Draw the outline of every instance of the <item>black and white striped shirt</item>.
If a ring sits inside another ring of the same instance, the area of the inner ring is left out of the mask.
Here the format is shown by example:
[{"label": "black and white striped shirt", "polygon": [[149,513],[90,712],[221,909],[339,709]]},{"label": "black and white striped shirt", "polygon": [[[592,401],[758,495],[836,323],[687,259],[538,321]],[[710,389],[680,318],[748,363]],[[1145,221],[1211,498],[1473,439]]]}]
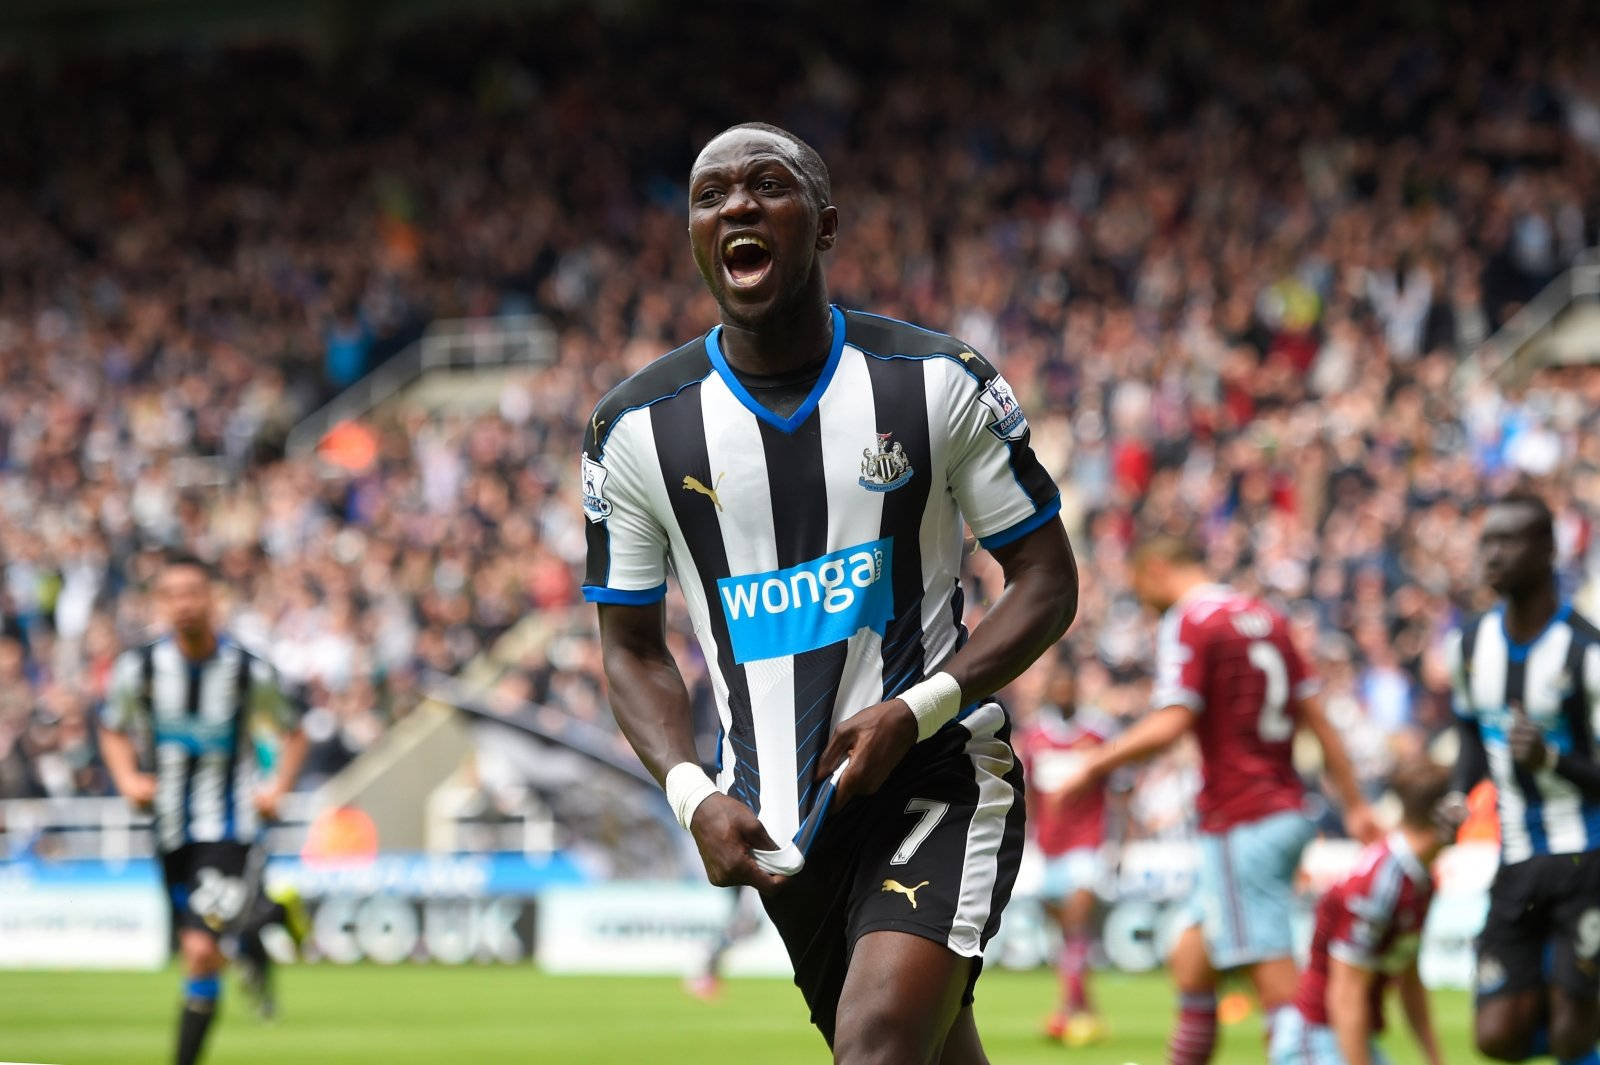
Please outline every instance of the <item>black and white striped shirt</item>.
[{"label": "black and white striped shirt", "polygon": [[1517,644],[1508,637],[1501,608],[1471,620],[1448,637],[1445,650],[1450,671],[1456,716],[1478,726],[1497,793],[1503,859],[1508,865],[1536,855],[1576,853],[1600,848],[1600,804],[1585,801],[1581,788],[1549,767],[1531,773],[1514,765],[1507,738],[1513,707],[1519,705],[1561,753],[1594,760],[1596,736],[1600,733],[1600,631],[1564,604],[1547,627],[1529,643]]},{"label": "black and white striped shirt", "polygon": [[298,706],[286,697],[272,666],[227,637],[219,637],[214,653],[204,661],[190,662],[170,637],[123,653],[116,661],[102,717],[105,727],[131,735],[141,749],[152,753],[157,783],[154,811],[157,845],[164,853],[190,842],[252,841],[260,825],[251,797],[260,778],[251,730],[254,722],[285,732],[298,726]]},{"label": "black and white striped shirt", "polygon": [[681,589],[710,670],[722,724],[719,787],[757,811],[774,839],[787,839],[815,801],[814,766],[836,723],[919,682],[963,643],[961,575],[963,518],[986,548],[1008,545],[1049,521],[1060,509],[1057,488],[1030,448],[1028,422],[996,368],[957,340],[898,321],[834,308],[833,346],[819,378],[799,408],[786,418],[760,404],[725,362],[717,330],[663,357],[624,382],[600,403],[589,426],[582,464],[583,506],[590,523],[585,597],[598,603],[645,604],[664,597],[669,566]]}]

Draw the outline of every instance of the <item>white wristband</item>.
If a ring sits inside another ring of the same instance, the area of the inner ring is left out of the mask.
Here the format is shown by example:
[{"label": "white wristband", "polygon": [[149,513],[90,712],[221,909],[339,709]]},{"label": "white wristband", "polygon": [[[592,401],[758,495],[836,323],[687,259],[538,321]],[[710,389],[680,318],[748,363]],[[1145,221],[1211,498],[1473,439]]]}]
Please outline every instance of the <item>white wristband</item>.
[{"label": "white wristband", "polygon": [[917,721],[919,742],[931,736],[960,712],[962,700],[962,693],[958,682],[947,672],[938,672],[901,693],[898,697],[908,705]]},{"label": "white wristband", "polygon": [[715,785],[699,766],[689,762],[683,762],[674,766],[666,775],[665,788],[667,797],[675,818],[684,829],[688,830],[695,811],[702,802],[719,791]]}]

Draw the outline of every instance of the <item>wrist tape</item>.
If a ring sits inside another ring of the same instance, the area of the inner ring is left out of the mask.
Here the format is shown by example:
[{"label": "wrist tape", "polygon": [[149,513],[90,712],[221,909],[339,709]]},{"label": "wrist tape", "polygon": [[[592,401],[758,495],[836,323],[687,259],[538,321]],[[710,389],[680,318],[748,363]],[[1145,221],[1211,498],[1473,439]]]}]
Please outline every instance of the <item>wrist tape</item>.
[{"label": "wrist tape", "polygon": [[681,762],[668,771],[665,782],[665,791],[675,819],[685,830],[689,829],[693,814],[700,804],[719,790],[699,766],[689,762]]},{"label": "wrist tape", "polygon": [[919,742],[931,736],[961,711],[962,694],[959,684],[948,672],[938,672],[901,693],[898,697],[908,705],[917,721]]}]

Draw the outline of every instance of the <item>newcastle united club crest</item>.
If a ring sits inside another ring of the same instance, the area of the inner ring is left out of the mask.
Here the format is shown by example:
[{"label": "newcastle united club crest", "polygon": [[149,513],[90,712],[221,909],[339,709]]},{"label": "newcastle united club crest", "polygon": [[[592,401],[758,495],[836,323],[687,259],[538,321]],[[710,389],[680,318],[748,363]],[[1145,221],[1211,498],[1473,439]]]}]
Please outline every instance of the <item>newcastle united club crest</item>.
[{"label": "newcastle united club crest", "polygon": [[863,460],[861,466],[861,476],[857,479],[860,486],[874,492],[888,492],[903,486],[915,474],[901,442],[890,443],[891,433],[878,433],[876,439],[876,447],[863,449]]}]

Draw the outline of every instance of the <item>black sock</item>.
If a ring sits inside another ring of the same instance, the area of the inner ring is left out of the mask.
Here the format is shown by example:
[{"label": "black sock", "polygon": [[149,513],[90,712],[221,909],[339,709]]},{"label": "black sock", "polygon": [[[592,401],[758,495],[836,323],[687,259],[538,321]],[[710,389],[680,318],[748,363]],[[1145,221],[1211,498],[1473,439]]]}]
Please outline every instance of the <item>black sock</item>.
[{"label": "black sock", "polygon": [[220,982],[216,976],[204,978],[187,980],[185,987],[186,996],[180,1018],[176,1058],[176,1065],[197,1065],[208,1032],[215,1014]]},{"label": "black sock", "polygon": [[253,928],[237,937],[237,955],[258,967],[264,977],[271,964],[271,958],[262,941],[259,928]]}]

